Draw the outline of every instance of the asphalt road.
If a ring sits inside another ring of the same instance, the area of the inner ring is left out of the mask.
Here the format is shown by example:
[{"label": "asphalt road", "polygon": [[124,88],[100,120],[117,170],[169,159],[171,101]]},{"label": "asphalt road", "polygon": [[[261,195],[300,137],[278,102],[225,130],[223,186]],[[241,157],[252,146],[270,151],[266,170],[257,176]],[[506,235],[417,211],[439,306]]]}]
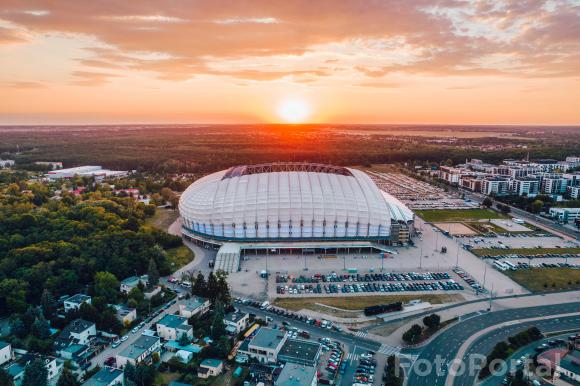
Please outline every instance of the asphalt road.
[{"label": "asphalt road", "polygon": [[[452,326],[436,337],[433,341],[420,351],[417,360],[408,371],[408,385],[419,386],[440,386],[445,384],[447,373],[447,362],[452,360],[463,343],[471,336],[481,330],[488,327],[510,321],[528,318],[562,314],[580,311],[580,302],[505,310],[482,314],[463,321]],[[423,372],[425,363],[431,364],[432,370],[426,374]]]},{"label": "asphalt road", "polygon": [[[476,340],[472,346],[471,345],[462,360],[467,361],[470,355],[477,354],[486,355],[490,353],[495,345],[501,341],[505,340],[509,337],[514,335],[531,327],[535,326],[545,333],[570,330],[576,328],[580,325],[580,316],[572,316],[561,318],[527,322],[513,325],[489,333]],[[454,377],[454,386],[465,386],[475,384],[477,380],[477,374],[470,374],[466,371],[463,375]],[[504,378],[500,377],[500,382]]]},{"label": "asphalt road", "polygon": [[[508,360],[518,360],[520,357],[525,356],[529,358],[536,354],[535,348],[540,345],[546,343],[551,340],[558,339],[562,339],[568,341],[568,336],[573,335],[580,333],[579,327],[580,323],[577,321],[575,326],[572,327],[573,332],[569,332],[565,334],[557,335],[552,335],[546,338],[532,343],[514,352]],[[487,378],[482,382],[481,381],[480,386],[501,386],[504,378],[507,373],[503,372],[500,372],[494,376],[493,375]],[[554,332],[558,331],[551,331],[551,329],[545,329],[545,327],[541,330],[545,333]],[[561,330],[561,328],[557,328],[557,330]]]}]

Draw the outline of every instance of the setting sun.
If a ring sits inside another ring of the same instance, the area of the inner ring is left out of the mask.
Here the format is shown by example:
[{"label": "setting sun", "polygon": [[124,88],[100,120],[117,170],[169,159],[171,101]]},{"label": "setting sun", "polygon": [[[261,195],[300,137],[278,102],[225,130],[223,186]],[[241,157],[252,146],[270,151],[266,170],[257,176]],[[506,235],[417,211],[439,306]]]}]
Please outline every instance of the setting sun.
[{"label": "setting sun", "polygon": [[292,100],[286,100],[280,103],[278,107],[277,112],[280,118],[284,121],[288,123],[302,123],[306,121],[310,114],[310,107],[305,101],[301,100],[294,99]]}]

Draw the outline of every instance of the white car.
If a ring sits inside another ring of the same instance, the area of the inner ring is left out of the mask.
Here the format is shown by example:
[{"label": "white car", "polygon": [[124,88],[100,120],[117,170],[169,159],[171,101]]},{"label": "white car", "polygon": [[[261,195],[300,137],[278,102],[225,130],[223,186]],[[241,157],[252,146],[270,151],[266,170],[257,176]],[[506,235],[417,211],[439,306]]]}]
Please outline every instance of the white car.
[{"label": "white car", "polygon": [[126,335],[122,337],[121,340],[123,342],[125,342],[128,338],[128,336]]}]

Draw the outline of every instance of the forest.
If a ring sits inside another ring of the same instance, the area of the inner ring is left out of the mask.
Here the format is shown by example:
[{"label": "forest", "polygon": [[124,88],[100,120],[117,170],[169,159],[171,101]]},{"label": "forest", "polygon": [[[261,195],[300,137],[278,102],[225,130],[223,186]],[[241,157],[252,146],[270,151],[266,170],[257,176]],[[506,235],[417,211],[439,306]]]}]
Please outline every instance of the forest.
[{"label": "forest", "polygon": [[[128,125],[124,126],[56,126],[0,127],[0,158],[15,159],[19,167],[31,170],[39,167],[33,161],[62,161],[66,167],[98,163],[107,168],[163,173],[187,172],[201,175],[220,170],[234,165],[282,161],[302,161],[328,163],[340,165],[366,165],[378,163],[417,161],[440,161],[450,159],[455,163],[462,162],[467,158],[478,158],[488,162],[496,162],[504,158],[523,158],[530,152],[532,158],[563,158],[574,153],[580,145],[574,127],[460,126],[379,126],[277,125]],[[506,134],[498,137],[497,132]]]},{"label": "forest", "polygon": [[109,191],[100,191],[98,185],[78,196],[63,190],[58,199],[50,199],[54,193],[50,186],[25,179],[25,175],[15,173],[0,173],[0,316],[24,313],[30,305],[39,305],[45,289],[55,298],[92,290],[97,272],[108,272],[118,281],[133,275],[147,273],[152,259],[161,275],[170,274],[170,268],[165,250],[181,245],[181,239],[146,225],[143,220],[155,213],[155,206],[136,202],[133,198],[114,197]]}]

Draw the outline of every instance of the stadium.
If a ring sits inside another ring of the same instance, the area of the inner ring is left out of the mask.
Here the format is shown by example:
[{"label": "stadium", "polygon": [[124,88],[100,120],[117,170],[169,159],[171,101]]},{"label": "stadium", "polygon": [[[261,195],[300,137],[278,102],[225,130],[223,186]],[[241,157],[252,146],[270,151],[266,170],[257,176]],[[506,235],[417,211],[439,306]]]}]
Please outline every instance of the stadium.
[{"label": "stadium", "polygon": [[[366,173],[357,169],[312,163],[273,163],[267,164],[238,166],[208,175],[196,181],[185,190],[179,201],[183,237],[206,247],[219,249],[215,266],[225,270],[237,270],[236,262],[243,253],[336,253],[356,251],[385,251],[384,246],[403,244],[408,242],[413,231],[414,214],[398,200],[379,189]],[[222,264],[223,259],[234,262]]]}]

